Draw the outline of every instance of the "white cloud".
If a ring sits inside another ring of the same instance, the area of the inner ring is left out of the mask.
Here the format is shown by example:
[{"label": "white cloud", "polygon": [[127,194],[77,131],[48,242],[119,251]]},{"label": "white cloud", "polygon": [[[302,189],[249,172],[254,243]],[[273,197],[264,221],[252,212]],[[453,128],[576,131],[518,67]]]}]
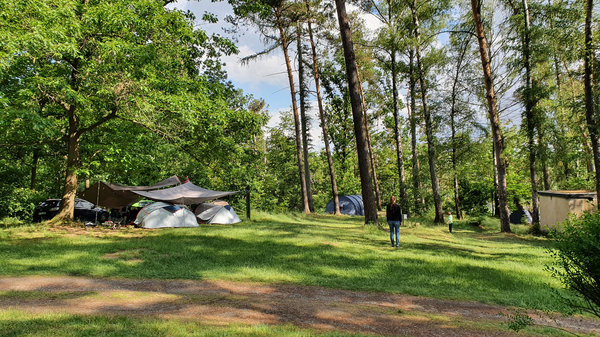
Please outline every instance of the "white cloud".
[{"label": "white cloud", "polygon": [[378,29],[383,28],[384,24],[372,14],[364,11],[357,6],[349,3],[347,3],[346,6],[349,13],[358,13],[358,16],[363,20],[365,25],[368,30],[369,35],[374,35]]},{"label": "white cloud", "polygon": [[256,58],[242,65],[241,60],[244,57],[256,54],[257,51],[253,50],[247,45],[239,47],[239,54],[226,57],[222,59],[226,64],[225,68],[231,81],[246,84],[254,88],[258,87],[262,84],[267,84],[276,86],[289,87],[285,64],[285,60],[283,56],[279,51],[275,51],[270,54]]}]

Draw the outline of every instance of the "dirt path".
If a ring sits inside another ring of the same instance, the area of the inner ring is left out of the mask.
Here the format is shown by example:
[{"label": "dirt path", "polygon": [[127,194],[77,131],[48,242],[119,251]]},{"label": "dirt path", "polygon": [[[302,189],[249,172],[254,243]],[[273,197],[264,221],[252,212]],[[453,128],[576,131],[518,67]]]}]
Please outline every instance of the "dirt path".
[{"label": "dirt path", "polygon": [[[328,289],[324,288],[287,285],[270,285],[221,281],[192,281],[101,279],[70,277],[10,277],[0,279],[0,291],[36,292],[32,295],[22,296],[17,293],[0,297],[0,308],[13,308],[36,313],[49,312],[65,312],[75,314],[125,315],[151,316],[169,319],[193,320],[212,325],[239,324],[291,324],[301,327],[322,330],[334,330],[382,335],[431,336],[515,336],[519,334],[497,328],[514,312],[504,307],[476,303],[441,300],[409,296]],[[552,318],[536,312],[528,312],[536,324],[557,327],[577,333],[591,333],[600,334],[600,321],[587,318],[563,317],[559,316]]]}]

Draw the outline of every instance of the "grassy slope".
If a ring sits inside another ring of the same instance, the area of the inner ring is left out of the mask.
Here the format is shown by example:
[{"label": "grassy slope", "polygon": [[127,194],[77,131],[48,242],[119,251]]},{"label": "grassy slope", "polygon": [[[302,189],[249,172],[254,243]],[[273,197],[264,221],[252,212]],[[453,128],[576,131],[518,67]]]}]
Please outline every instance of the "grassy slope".
[{"label": "grassy slope", "polygon": [[373,228],[364,228],[361,218],[345,217],[258,214],[253,221],[231,226],[204,226],[200,228],[152,230],[126,229],[118,231],[94,230],[81,234],[49,231],[40,226],[23,227],[0,230],[0,275],[77,275],[98,277],[189,279],[224,279],[228,280],[291,283],[349,289],[402,293],[432,297],[467,300],[562,312],[569,310],[554,294],[562,287],[543,268],[552,261],[547,252],[550,243],[544,239],[523,235],[499,234],[496,222],[487,223],[488,231],[457,224],[454,234],[449,234],[446,227],[411,223],[401,229],[401,249],[389,248],[389,234]]}]

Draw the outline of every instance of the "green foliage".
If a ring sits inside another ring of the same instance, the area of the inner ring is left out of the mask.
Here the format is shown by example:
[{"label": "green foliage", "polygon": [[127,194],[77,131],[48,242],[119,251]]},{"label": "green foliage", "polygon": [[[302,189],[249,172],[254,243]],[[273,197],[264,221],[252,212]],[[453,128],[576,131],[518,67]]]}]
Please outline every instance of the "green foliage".
[{"label": "green foliage", "polygon": [[26,223],[22,220],[18,218],[10,217],[3,217],[5,218],[0,218],[0,227],[7,227],[20,226],[25,224]]},{"label": "green foliage", "polygon": [[518,332],[519,331],[533,325],[534,323],[533,319],[528,315],[526,311],[522,310],[516,310],[513,315],[508,315],[509,321],[508,325],[509,329],[513,330]]},{"label": "green foliage", "polygon": [[553,264],[548,266],[553,276],[557,278],[569,289],[577,293],[585,299],[585,304],[578,302],[568,301],[573,307],[582,309],[600,317],[600,213],[588,213],[578,218],[571,217],[554,233],[555,243],[551,253],[554,258]]},{"label": "green foliage", "polygon": [[262,196],[259,196],[258,205],[259,209],[274,210],[281,212],[298,211],[302,210],[302,203],[296,157],[296,144],[293,135],[286,131],[292,129],[290,113],[289,113],[282,117],[282,121],[277,127],[270,130],[270,134],[267,140],[267,152],[266,156],[267,164],[267,168],[263,187],[264,187]]},{"label": "green foliage", "polygon": [[460,192],[459,198],[464,211],[473,216],[489,214],[488,206],[492,199],[494,188],[492,182],[483,180],[466,180],[460,179],[459,182]]},{"label": "green foliage", "polygon": [[[256,138],[260,138],[267,117],[262,109],[250,110],[252,99],[226,81],[220,57],[237,51],[231,41],[195,28],[194,17],[189,13],[167,9],[161,1],[144,1],[80,2],[71,0],[3,2],[0,29],[0,39],[7,49],[2,49],[0,61],[0,150],[0,191],[9,197],[1,202],[0,217],[5,213],[25,218],[29,216],[33,197],[26,197],[17,189],[29,186],[32,169],[37,169],[37,180],[33,186],[46,196],[60,197],[65,172],[77,172],[79,177],[135,185],[148,185],[173,174],[186,176],[208,188],[240,190],[255,179],[258,156],[254,155]],[[81,158],[65,162],[67,151],[66,141],[69,132],[75,132]],[[207,13],[203,19],[213,22],[216,18]],[[6,21],[20,24],[3,25]]]},{"label": "green foliage", "polygon": [[4,217],[8,217],[31,220],[33,213],[33,209],[42,201],[47,198],[39,192],[26,188],[16,188],[14,189],[0,189],[0,193],[5,197],[0,198],[0,218]]}]

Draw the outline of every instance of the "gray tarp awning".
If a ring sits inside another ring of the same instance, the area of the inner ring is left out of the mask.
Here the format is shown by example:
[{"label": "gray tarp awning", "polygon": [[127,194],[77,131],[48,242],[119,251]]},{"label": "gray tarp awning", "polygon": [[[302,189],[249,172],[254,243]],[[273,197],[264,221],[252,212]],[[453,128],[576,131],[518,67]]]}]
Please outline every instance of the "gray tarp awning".
[{"label": "gray tarp awning", "polygon": [[202,188],[190,182],[186,182],[186,183],[173,187],[165,189],[152,191],[132,191],[134,193],[149,199],[177,204],[187,204],[185,205],[198,204],[210,200],[217,199],[226,196],[240,193],[240,191],[215,191]]},{"label": "gray tarp awning", "polygon": [[97,205],[107,208],[119,208],[127,206],[142,198],[139,195],[132,192],[135,191],[154,190],[183,183],[178,176],[174,175],[151,186],[126,186],[103,182],[98,182],[94,184],[80,194],[80,198],[84,199]]}]

